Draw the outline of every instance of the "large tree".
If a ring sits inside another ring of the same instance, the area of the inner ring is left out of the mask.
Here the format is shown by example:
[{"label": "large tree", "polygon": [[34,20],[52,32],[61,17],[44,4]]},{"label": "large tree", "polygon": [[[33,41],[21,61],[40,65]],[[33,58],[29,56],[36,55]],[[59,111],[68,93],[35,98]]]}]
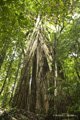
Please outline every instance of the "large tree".
[{"label": "large tree", "polygon": [[[78,37],[75,37],[75,26],[78,31],[79,31],[79,27],[77,23],[79,23],[79,17],[76,21],[74,17],[75,13],[79,14],[78,13],[79,1],[77,0],[76,1],[72,0],[55,0],[57,1],[49,0],[51,1],[45,0],[36,0],[32,1],[28,0],[15,0],[10,1],[8,0],[2,0],[0,6],[1,21],[0,22],[1,26],[0,43],[1,47],[0,48],[0,74],[1,72],[0,82],[1,88],[0,86],[0,91],[2,103],[4,106],[4,102],[6,99],[7,103],[5,105],[5,107],[8,102],[11,105],[15,107],[15,106],[19,108],[25,108],[33,112],[47,112],[49,108],[53,105],[54,107],[54,111],[59,114],[60,104],[64,105],[60,101],[59,97],[63,97],[62,102],[66,97],[67,99],[65,104],[66,107],[66,104],[70,103],[70,101],[68,101],[68,96],[65,95],[66,92],[72,95],[71,91],[71,87],[69,92],[68,86],[67,79],[71,79],[70,73],[69,75],[66,70],[68,64],[70,70],[71,68],[70,66],[67,62],[70,59],[69,56],[74,55],[72,62],[74,62],[74,69],[77,79],[80,79],[80,75],[78,66],[79,62],[79,32],[76,33]],[[66,110],[62,110],[63,113]],[[77,12],[75,9],[76,6],[77,10]],[[63,92],[61,89],[64,88]],[[77,43],[74,45],[75,41]],[[65,88],[67,89],[66,91],[65,93]],[[71,42],[74,40],[74,43]],[[74,83],[74,80],[71,81]],[[60,109],[64,109],[63,107]],[[52,104],[50,103],[53,102]]]}]

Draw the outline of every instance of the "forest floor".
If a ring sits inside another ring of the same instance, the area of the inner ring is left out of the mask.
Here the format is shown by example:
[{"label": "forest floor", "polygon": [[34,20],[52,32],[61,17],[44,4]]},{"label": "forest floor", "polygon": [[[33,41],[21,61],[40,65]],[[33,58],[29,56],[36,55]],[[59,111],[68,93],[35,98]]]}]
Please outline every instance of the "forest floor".
[{"label": "forest floor", "polygon": [[76,116],[77,115],[68,115],[68,116],[65,114],[66,115],[62,114],[58,115],[60,114],[54,115],[56,114],[52,115],[47,114],[45,115],[41,115],[30,112],[25,109],[12,109],[8,111],[9,110],[4,110],[3,108],[3,112],[0,112],[0,120],[53,120],[55,117],[56,115],[56,120],[80,120],[79,118],[80,118],[80,117]]},{"label": "forest floor", "polygon": [[0,115],[0,120],[44,120],[43,117],[37,114],[35,114],[24,109],[19,110],[21,109],[13,109],[9,111],[6,110],[2,113]]}]

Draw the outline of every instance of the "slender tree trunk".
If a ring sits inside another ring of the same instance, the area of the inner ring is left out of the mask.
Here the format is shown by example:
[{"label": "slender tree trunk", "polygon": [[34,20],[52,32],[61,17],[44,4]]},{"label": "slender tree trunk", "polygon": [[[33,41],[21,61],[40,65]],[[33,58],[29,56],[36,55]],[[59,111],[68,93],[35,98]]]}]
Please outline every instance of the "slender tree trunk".
[{"label": "slender tree trunk", "polygon": [[12,88],[12,92],[11,97],[9,103],[10,105],[11,100],[12,100],[15,87],[18,75],[21,63],[22,55],[22,54],[21,52],[20,59],[18,64],[18,68],[16,74],[15,80]]},{"label": "slender tree trunk", "polygon": [[32,76],[31,89],[31,98],[30,111],[35,113],[36,105],[36,69],[37,65],[36,54],[35,55],[33,61],[33,67],[32,72]]},{"label": "slender tree trunk", "polygon": [[55,65],[54,72],[55,70],[54,79],[54,88],[55,86],[54,95],[54,109],[56,114],[58,112],[57,107],[57,103],[58,105],[57,100],[57,96],[58,94],[56,86],[57,88],[57,79],[58,75],[57,70],[57,63],[55,61]]},{"label": "slender tree trunk", "polygon": [[2,49],[0,57],[0,70],[3,63],[6,53],[7,47],[5,42],[3,48],[4,49]]},{"label": "slender tree trunk", "polygon": [[8,104],[9,100],[10,99],[8,99],[10,95],[9,92],[10,94],[9,89],[9,87],[11,78],[11,74],[8,79],[8,83],[7,83],[5,88],[4,89],[4,97],[2,101],[2,108],[5,108],[9,103]]},{"label": "slender tree trunk", "polygon": [[55,86],[54,95],[54,110],[56,114],[58,112],[57,107],[57,96],[58,94],[56,86],[57,88],[57,80],[58,76],[57,69],[57,60],[56,56],[57,50],[57,43],[58,45],[57,41],[58,43],[56,36],[56,32],[55,34],[54,47],[54,88]]},{"label": "slender tree trunk", "polygon": [[13,57],[14,59],[15,54],[13,54],[12,59],[10,62],[6,76],[2,87],[0,93],[0,95],[3,91],[6,83],[6,81],[8,77],[11,66],[13,62]]}]

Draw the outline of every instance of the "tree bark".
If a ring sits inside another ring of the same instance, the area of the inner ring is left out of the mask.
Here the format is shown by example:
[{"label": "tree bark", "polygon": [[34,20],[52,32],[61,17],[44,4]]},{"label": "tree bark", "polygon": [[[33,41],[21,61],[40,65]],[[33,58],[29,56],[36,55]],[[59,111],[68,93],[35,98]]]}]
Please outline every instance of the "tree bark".
[{"label": "tree bark", "polygon": [[[37,53],[37,66],[36,79],[37,77],[36,82],[36,111],[40,113],[43,112],[47,112],[49,107],[49,102],[47,98],[48,93],[47,92],[48,86],[49,80],[48,82],[49,68],[48,64],[47,59],[44,53],[45,52],[43,48],[43,43],[42,45],[43,42],[41,42],[40,36],[38,40]],[[44,46],[46,46],[47,50],[49,49],[47,47],[44,42]]]},{"label": "tree bark", "polygon": [[56,32],[55,34],[54,47],[54,88],[55,86],[54,95],[54,110],[57,115],[58,110],[57,109],[57,103],[58,105],[57,100],[57,94],[58,96],[57,87],[56,89],[57,85],[57,80],[58,76],[57,67],[57,60],[56,56],[57,52],[57,46],[58,42],[56,36]]},{"label": "tree bark", "polygon": [[35,55],[33,61],[33,67],[32,72],[32,76],[31,89],[31,98],[30,111],[35,113],[36,105],[36,64],[37,66],[36,54]]},{"label": "tree bark", "polygon": [[12,106],[17,106],[19,108],[24,109],[28,109],[28,106],[27,101],[28,103],[27,99],[28,101],[27,97],[28,99],[29,88],[30,74],[30,65],[26,68],[28,69],[24,68],[26,69],[22,69],[22,72],[24,72],[24,74],[21,74],[21,77],[18,83],[15,93],[14,97],[12,101]]}]

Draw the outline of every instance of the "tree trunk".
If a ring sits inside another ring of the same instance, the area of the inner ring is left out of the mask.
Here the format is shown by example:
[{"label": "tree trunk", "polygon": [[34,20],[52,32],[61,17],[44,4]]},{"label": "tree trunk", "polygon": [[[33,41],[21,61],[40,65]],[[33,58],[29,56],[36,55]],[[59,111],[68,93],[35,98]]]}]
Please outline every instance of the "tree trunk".
[{"label": "tree trunk", "polygon": [[12,59],[10,62],[7,72],[4,82],[1,89],[0,93],[1,95],[3,91],[6,83],[6,81],[8,77],[10,70],[11,67],[13,62],[13,57],[14,59],[15,54],[13,54]]},{"label": "tree trunk", "polygon": [[40,90],[43,89],[39,87],[41,87],[42,75],[41,77],[43,63],[42,59],[43,55],[42,57],[42,52],[40,42],[38,37],[38,41],[37,54],[37,65],[36,78],[37,78],[36,83],[36,111],[39,112],[41,111],[41,97],[40,93],[41,95]]},{"label": "tree trunk", "polygon": [[11,97],[9,103],[10,104],[13,97],[14,92],[17,79],[19,71],[21,65],[22,53],[20,55],[19,64],[18,62],[18,67],[15,77],[14,83],[12,89]]},{"label": "tree trunk", "polygon": [[43,112],[46,113],[48,112],[49,106],[48,94],[47,90],[49,85],[50,74],[49,67],[47,61],[47,60],[44,56],[43,60],[44,64],[43,62],[42,75],[42,77],[43,79],[41,83],[41,90],[42,102],[41,107],[43,108]]},{"label": "tree trunk", "polygon": [[12,106],[17,106],[17,107],[22,109],[22,108],[26,109],[24,108],[28,109],[28,106],[27,101],[28,103],[27,99],[28,101],[27,97],[28,99],[29,88],[30,74],[30,65],[26,68],[28,69],[24,68],[26,69],[22,69],[22,73],[23,72],[26,74],[21,74],[21,77],[17,86],[14,97],[12,101],[12,103],[13,101]]},{"label": "tree trunk", "polygon": [[0,57],[0,70],[3,63],[6,53],[7,47],[5,42],[3,48],[4,49],[2,49]]},{"label": "tree trunk", "polygon": [[33,60],[33,64],[32,75],[31,88],[31,98],[30,111],[35,113],[36,105],[36,64],[37,66],[36,54],[35,55]]},{"label": "tree trunk", "polygon": [[37,77],[36,82],[36,111],[41,113],[42,112],[47,112],[49,107],[49,104],[47,96],[49,94],[47,92],[49,80],[48,78],[49,74],[49,68],[48,64],[47,59],[45,56],[44,52],[42,48],[43,48],[43,46],[40,42],[40,40],[38,40],[37,55],[37,66],[36,79]]},{"label": "tree trunk", "polygon": [[54,47],[54,88],[55,86],[54,95],[54,110],[56,114],[58,112],[57,107],[57,103],[58,105],[57,100],[57,94],[58,96],[57,87],[56,89],[57,85],[57,80],[58,76],[57,67],[57,60],[56,56],[57,50],[57,46],[58,42],[56,36],[56,32],[55,34]]},{"label": "tree trunk", "polygon": [[[15,94],[12,102],[13,102],[12,106],[17,106],[19,108],[25,108],[33,112],[40,113],[44,111],[45,112],[47,112],[49,107],[49,104],[47,96],[48,95],[47,91],[49,82],[49,78],[50,70],[49,66],[50,63],[51,65],[52,56],[51,58],[50,52],[45,42],[45,38],[44,40],[41,33],[41,29],[37,30],[36,27],[33,31],[30,41],[28,42],[27,51],[24,62],[23,67],[21,74],[21,76],[15,92]],[[38,15],[36,26],[37,27],[39,23],[40,19],[40,18]],[[33,33],[35,33],[36,31],[36,34],[34,35]],[[35,39],[34,37],[36,35]],[[31,82],[31,87],[30,85]],[[48,58],[48,62],[47,60]],[[39,26],[40,28],[40,25]],[[48,63],[49,62],[49,64]]]}]

